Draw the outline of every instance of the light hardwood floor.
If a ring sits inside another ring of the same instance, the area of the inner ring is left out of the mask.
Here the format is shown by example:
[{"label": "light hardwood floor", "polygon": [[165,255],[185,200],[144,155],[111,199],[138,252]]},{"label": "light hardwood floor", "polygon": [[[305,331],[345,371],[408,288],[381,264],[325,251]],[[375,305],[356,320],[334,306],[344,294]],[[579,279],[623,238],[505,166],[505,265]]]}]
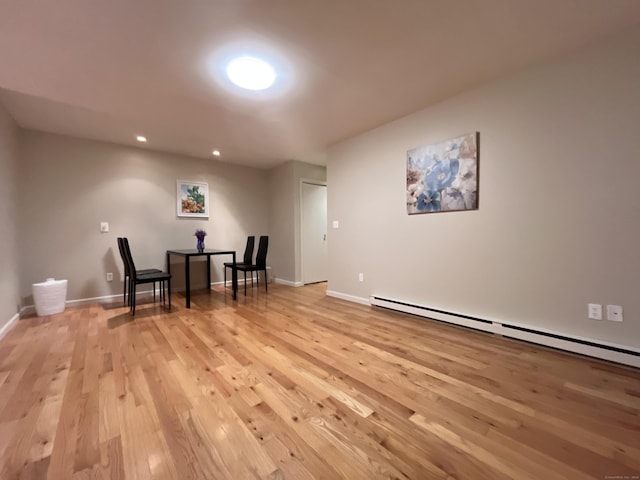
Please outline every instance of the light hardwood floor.
[{"label": "light hardwood floor", "polygon": [[141,304],[134,319],[118,304],[72,308],[51,317],[22,319],[0,342],[0,479],[15,479],[295,479],[528,479],[637,478],[640,473],[640,371],[326,297],[324,284],[298,288],[273,285],[267,293],[253,291],[233,303],[229,291],[200,292],[193,297],[191,310],[184,309],[184,297],[174,296],[170,314],[151,303]]}]

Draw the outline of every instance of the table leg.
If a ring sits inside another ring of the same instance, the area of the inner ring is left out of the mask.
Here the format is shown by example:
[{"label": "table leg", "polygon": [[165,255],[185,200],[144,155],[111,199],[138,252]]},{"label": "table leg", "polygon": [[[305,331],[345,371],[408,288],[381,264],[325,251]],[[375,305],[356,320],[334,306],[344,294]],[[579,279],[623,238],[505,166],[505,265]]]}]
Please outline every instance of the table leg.
[{"label": "table leg", "polygon": [[[168,298],[169,306],[169,310],[171,307],[171,293],[170,289],[171,269],[170,259],[170,255],[167,251],[166,255],[167,273],[169,274],[168,285],[168,290],[169,300]],[[163,292],[164,290],[164,282],[163,280],[162,284]],[[163,297],[163,301],[164,303],[164,299]]]},{"label": "table leg", "polygon": [[232,273],[232,281],[233,299],[236,300],[237,298],[238,281],[237,276],[237,269],[235,268],[236,262],[236,256],[235,252],[233,252],[232,257],[233,264]]},{"label": "table leg", "polygon": [[207,260],[207,287],[210,291],[211,287],[211,265],[210,260],[211,256],[209,255],[206,256]]},{"label": "table leg", "polygon": [[185,272],[186,292],[186,308],[190,308],[190,268],[189,255],[185,256]]}]

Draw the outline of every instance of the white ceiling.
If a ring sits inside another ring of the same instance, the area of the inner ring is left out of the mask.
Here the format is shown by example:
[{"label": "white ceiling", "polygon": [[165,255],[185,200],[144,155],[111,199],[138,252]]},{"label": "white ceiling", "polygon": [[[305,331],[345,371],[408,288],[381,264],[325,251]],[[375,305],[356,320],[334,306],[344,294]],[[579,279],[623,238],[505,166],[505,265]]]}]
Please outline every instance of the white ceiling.
[{"label": "white ceiling", "polygon": [[[135,135],[144,134],[149,140],[145,148],[209,158],[214,147],[222,151],[222,161],[264,168],[292,159],[323,164],[326,146],[420,109],[469,88],[575,49],[640,22],[640,0],[35,0],[0,0],[0,102],[22,127],[136,146]],[[240,94],[224,84],[220,74],[226,58],[233,52],[258,54],[271,59],[280,71],[279,86],[273,94]]]}]

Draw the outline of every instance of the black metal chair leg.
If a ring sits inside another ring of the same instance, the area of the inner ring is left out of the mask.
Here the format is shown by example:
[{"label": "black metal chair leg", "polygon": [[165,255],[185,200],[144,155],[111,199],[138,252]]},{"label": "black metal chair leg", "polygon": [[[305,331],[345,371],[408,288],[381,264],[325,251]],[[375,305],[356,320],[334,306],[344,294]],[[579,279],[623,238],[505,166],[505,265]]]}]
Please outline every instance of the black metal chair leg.
[{"label": "black metal chair leg", "polygon": [[132,316],[135,316],[136,302],[136,290],[135,283],[133,283],[130,287],[131,307]]},{"label": "black metal chair leg", "polygon": [[169,311],[171,308],[171,278],[167,279],[167,287],[168,303]]}]

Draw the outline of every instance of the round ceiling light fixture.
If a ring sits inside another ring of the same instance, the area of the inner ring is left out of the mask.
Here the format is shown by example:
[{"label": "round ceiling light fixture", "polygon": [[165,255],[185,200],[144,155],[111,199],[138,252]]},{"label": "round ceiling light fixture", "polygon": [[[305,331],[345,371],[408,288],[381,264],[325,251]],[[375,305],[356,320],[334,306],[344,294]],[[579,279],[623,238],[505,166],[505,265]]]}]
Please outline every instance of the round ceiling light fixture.
[{"label": "round ceiling light fixture", "polygon": [[274,84],[276,77],[275,71],[271,65],[265,61],[254,57],[247,56],[243,56],[234,59],[227,64],[226,73],[230,80],[236,85],[244,89],[255,91],[266,90]]}]

